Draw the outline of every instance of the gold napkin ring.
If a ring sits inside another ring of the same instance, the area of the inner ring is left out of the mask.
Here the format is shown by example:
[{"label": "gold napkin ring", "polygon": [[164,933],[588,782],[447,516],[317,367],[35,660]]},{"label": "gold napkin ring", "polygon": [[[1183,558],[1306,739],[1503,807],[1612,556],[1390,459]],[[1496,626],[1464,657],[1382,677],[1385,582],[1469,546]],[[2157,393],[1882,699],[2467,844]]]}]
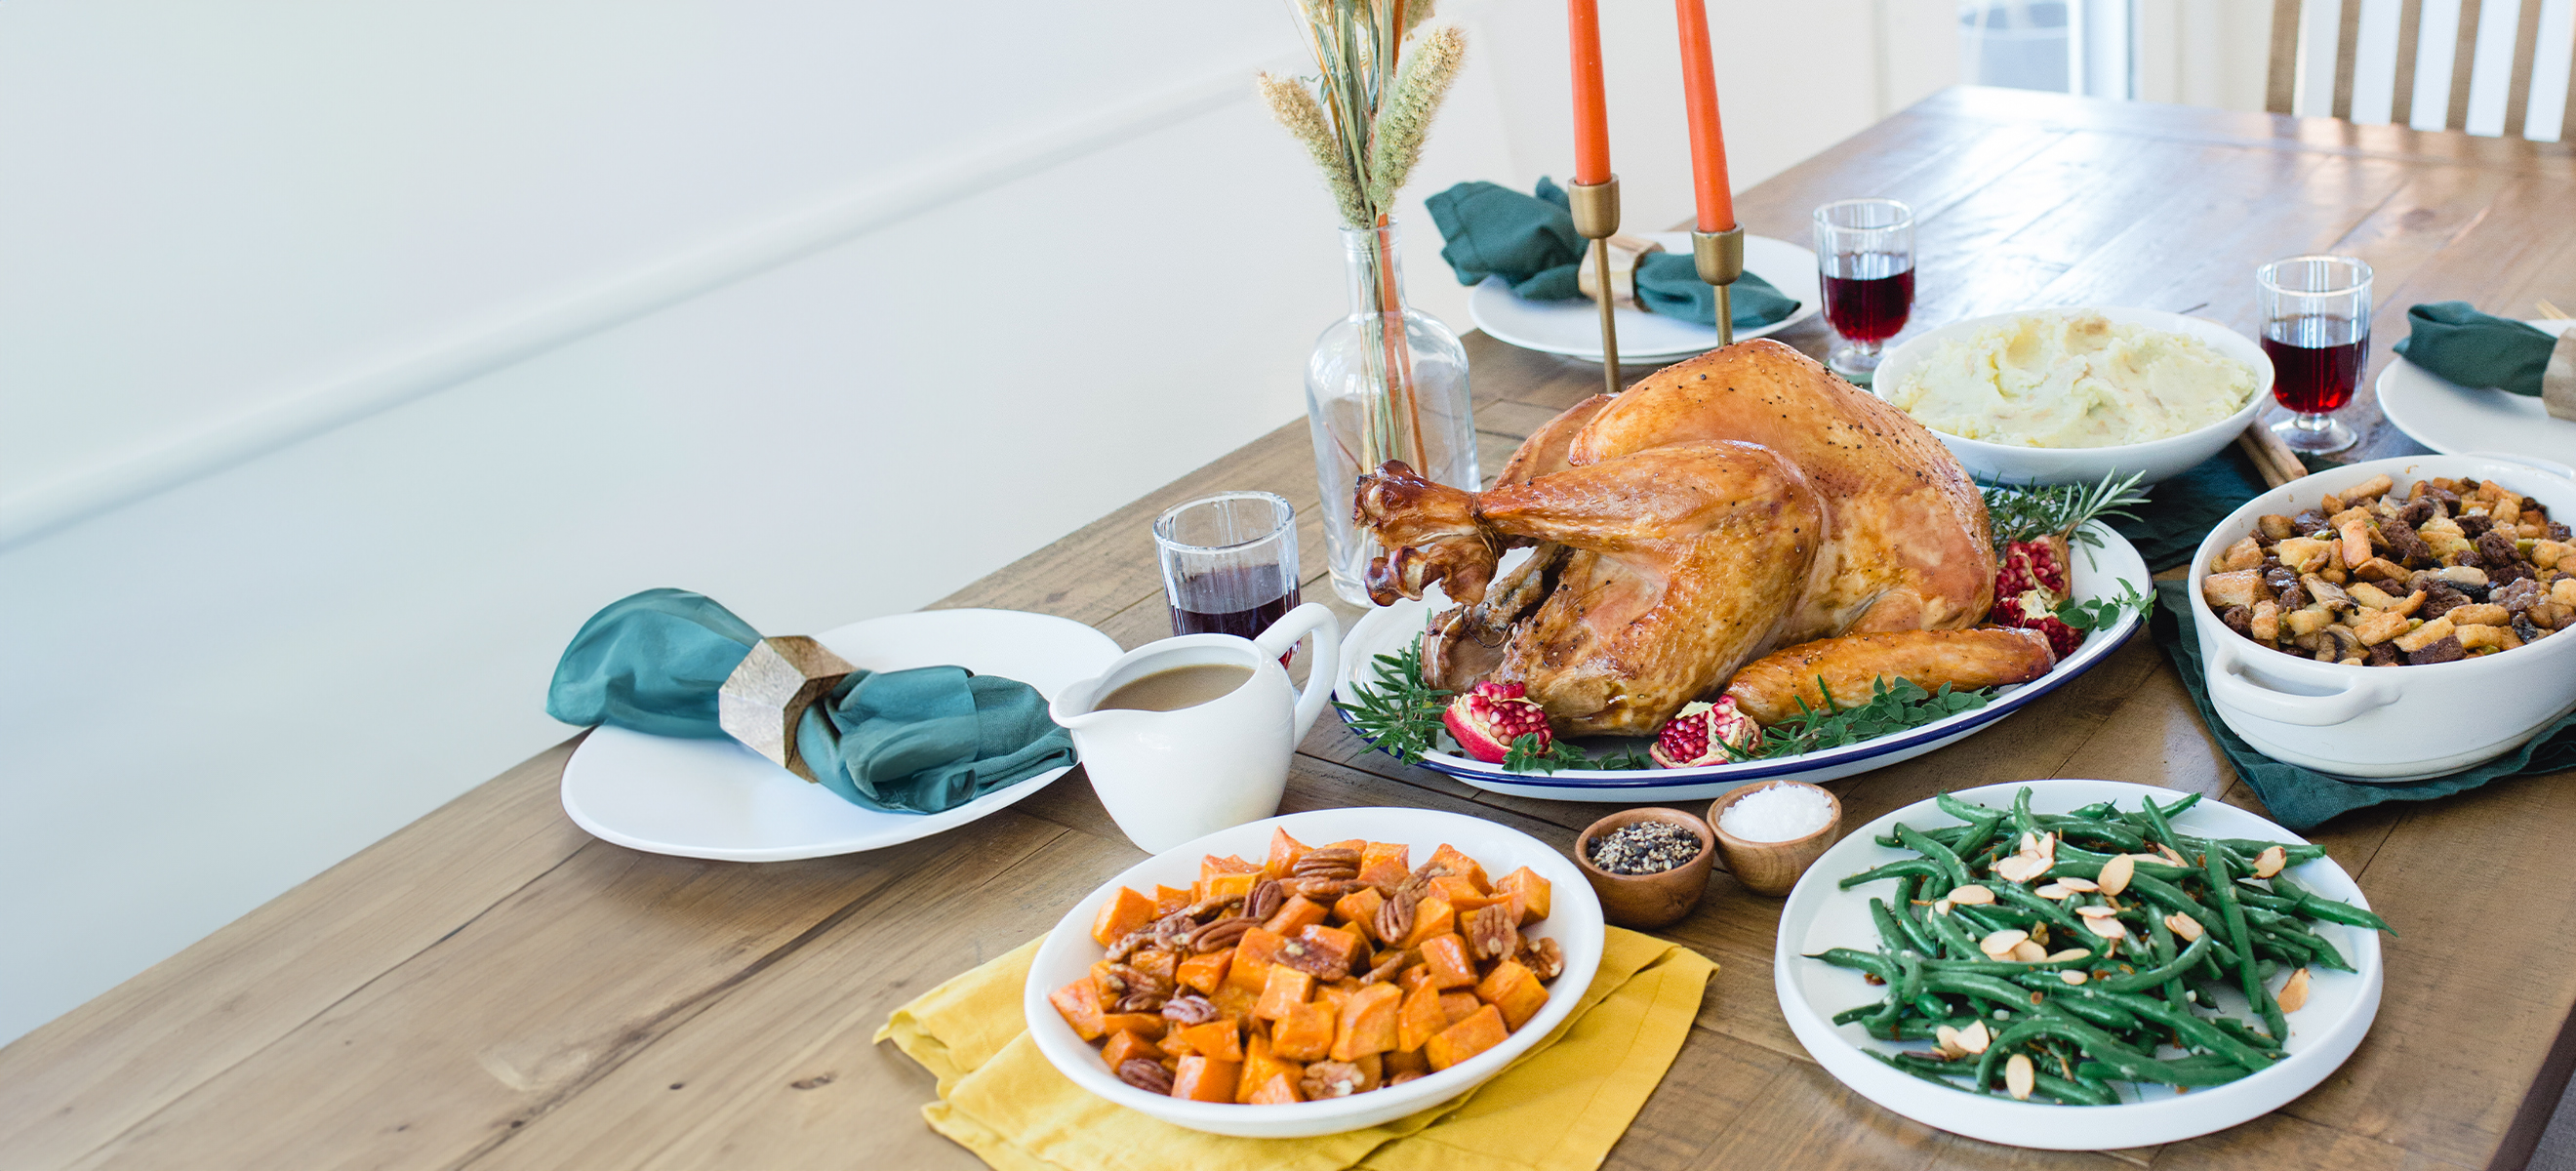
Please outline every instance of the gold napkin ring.
[{"label": "gold napkin ring", "polygon": [[780,766],[811,782],[817,779],[800,755],[795,732],[805,711],[857,668],[807,636],[781,636],[761,639],[725,681],[718,694],[719,724],[728,735]]}]

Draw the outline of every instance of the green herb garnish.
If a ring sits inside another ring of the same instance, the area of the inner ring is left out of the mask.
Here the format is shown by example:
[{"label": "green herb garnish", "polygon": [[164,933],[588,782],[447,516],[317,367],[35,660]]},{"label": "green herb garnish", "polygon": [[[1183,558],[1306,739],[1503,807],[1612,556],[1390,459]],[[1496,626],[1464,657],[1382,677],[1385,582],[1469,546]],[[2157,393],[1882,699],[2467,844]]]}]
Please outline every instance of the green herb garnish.
[{"label": "green herb garnish", "polygon": [[2126,508],[2148,502],[2148,495],[2137,487],[2142,471],[2116,483],[2109,472],[2099,484],[2047,486],[1978,482],[1988,509],[1993,540],[1999,557],[2007,544],[2063,533],[2071,544],[2102,547],[2099,537],[2083,528],[2090,521],[2115,517],[2138,519]]},{"label": "green herb garnish", "polygon": [[1434,735],[1442,729],[1446,700],[1453,692],[1429,687],[1422,682],[1421,636],[1417,635],[1401,653],[1375,655],[1376,685],[1353,684],[1358,703],[1334,702],[1334,706],[1348,717],[1356,730],[1403,763],[1418,764],[1435,746]]},{"label": "green herb garnish", "polygon": [[2122,579],[2120,595],[2095,601],[2068,601],[2054,610],[2054,616],[2074,630],[2087,631],[2107,628],[2115,624],[2128,612],[2142,609],[2150,599],[2137,589],[2135,583]]},{"label": "green herb garnish", "polygon": [[1765,727],[1763,737],[1753,749],[1739,749],[1718,740],[1726,752],[1740,761],[1775,759],[1859,743],[1985,706],[1993,696],[1991,690],[1957,691],[1947,684],[1931,692],[1908,680],[1873,679],[1871,699],[1856,706],[1840,706],[1820,676],[1817,680],[1826,705],[1820,711],[1799,700],[1800,713]]}]

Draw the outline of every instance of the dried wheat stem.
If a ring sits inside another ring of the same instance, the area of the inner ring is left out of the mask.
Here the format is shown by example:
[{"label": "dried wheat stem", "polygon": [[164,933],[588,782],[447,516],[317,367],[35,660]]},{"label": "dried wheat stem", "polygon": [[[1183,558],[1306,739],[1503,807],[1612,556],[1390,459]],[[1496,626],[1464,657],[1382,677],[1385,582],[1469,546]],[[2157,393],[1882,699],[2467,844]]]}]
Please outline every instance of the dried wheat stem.
[{"label": "dried wheat stem", "polygon": [[1367,166],[1366,206],[1380,212],[1393,208],[1396,192],[1407,182],[1419,156],[1430,125],[1463,62],[1463,32],[1452,26],[1437,28],[1424,35],[1408,57],[1386,103],[1376,119],[1376,129]]},{"label": "dried wheat stem", "polygon": [[1326,179],[1345,223],[1352,227],[1368,227],[1371,219],[1357,178],[1315,95],[1299,80],[1274,76],[1265,72],[1258,76],[1258,86],[1275,120],[1307,148]]}]

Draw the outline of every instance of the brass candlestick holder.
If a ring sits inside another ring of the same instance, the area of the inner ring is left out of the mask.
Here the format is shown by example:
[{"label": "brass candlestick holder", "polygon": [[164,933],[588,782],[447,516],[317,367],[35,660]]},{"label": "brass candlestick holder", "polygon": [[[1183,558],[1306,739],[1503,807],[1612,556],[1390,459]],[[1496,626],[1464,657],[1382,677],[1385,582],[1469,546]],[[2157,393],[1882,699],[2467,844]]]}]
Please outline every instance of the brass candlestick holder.
[{"label": "brass candlestick holder", "polygon": [[1615,175],[1597,184],[1572,183],[1567,186],[1569,208],[1578,233],[1595,243],[1591,249],[1595,266],[1606,394],[1616,395],[1621,389],[1608,247],[1601,242],[1617,232],[1620,216],[1617,179]]},{"label": "brass candlestick holder", "polygon": [[1715,322],[1721,347],[1733,344],[1731,301],[1731,286],[1743,274],[1743,229],[1739,226],[1718,232],[1692,232],[1695,263],[1699,276],[1715,290]]}]

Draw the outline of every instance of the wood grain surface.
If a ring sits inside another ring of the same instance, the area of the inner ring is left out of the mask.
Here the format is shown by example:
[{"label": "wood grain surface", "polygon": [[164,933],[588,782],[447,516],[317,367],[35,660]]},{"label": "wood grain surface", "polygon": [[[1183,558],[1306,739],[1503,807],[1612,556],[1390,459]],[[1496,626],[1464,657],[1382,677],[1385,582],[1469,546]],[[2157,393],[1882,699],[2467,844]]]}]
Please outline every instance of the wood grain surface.
[{"label": "wood grain surface", "polygon": [[[869,1035],[905,999],[1039,934],[1085,891],[1139,858],[1077,776],[967,829],[870,854],[758,866],[646,855],[590,839],[564,819],[555,792],[570,741],[491,781],[111,992],[0,1050],[0,1168],[973,1167],[976,1160],[920,1122],[931,1078]],[[2305,250],[2356,252],[2379,270],[2374,373],[2415,301],[2457,298],[2518,317],[2539,297],[2576,306],[2576,154],[2556,145],[1995,90],[1948,90],[1740,196],[1752,231],[1802,241],[1815,203],[1860,194],[1908,199],[1920,215],[1917,328],[1973,314],[2044,305],[2133,305],[2200,313],[2251,331],[2255,265]],[[2576,1062],[2576,891],[2562,865],[2576,794],[2563,775],[2350,814],[2315,834],[2405,935],[2386,941],[2387,989],[2376,1027],[2350,1062],[2318,1089],[2267,1118],[2167,1148],[2071,1154],[2019,1150],[1953,1137],[1881,1110],[1826,1076],[1785,1029],[1768,967],[1780,901],[1748,894],[1721,870],[1698,911],[1662,933],[1721,961],[1688,1045],[1608,1162],[1613,1167],[2370,1169],[2521,1166]],[[2260,811],[2215,751],[2168,664],[2141,638],[1991,734],[1833,786],[1853,826],[1940,790],[2050,776],[2101,776],[2199,792]],[[959,592],[941,605],[1027,608],[1091,622],[1130,647],[1169,633],[1147,523],[1163,507],[1214,489],[1265,488],[1298,504],[1309,599],[1323,599],[1319,500],[1302,419]],[[1376,754],[1327,719],[1300,749],[1283,810],[1389,804],[1468,812],[1559,842],[1614,807],[1490,795]],[[1477,415],[1489,474],[1523,434],[1599,387],[1599,368],[1469,337]],[[2365,436],[2354,459],[2422,450],[2380,420],[2367,388],[2344,416]],[[1830,337],[1813,321],[1782,339],[1820,355]]]}]

